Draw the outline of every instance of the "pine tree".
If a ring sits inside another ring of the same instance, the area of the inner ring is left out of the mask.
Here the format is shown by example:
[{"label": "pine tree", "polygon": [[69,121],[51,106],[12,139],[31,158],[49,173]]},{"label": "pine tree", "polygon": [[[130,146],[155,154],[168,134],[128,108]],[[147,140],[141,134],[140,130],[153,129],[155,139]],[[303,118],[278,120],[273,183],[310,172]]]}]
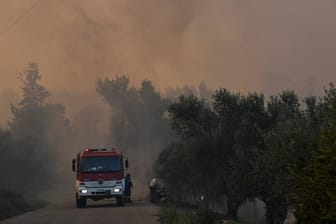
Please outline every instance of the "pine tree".
[{"label": "pine tree", "polygon": [[[66,139],[69,132],[68,122],[64,115],[65,110],[64,105],[48,103],[48,99],[49,93],[45,87],[39,83],[41,76],[38,68],[38,64],[34,63],[29,63],[28,67],[24,69],[24,72],[20,75],[22,94],[22,98],[18,105],[11,105],[13,119],[9,124],[10,128],[9,130],[12,134],[15,144],[14,149],[18,155],[15,162],[22,167],[21,172],[23,176],[29,175],[29,181],[24,184],[34,187],[35,190],[39,190],[38,187],[46,187],[46,185],[51,179],[55,166],[56,158],[55,151],[62,148],[62,144]],[[42,186],[40,182],[44,183]]]},{"label": "pine tree", "polygon": [[45,129],[45,106],[47,105],[46,100],[49,94],[45,87],[39,84],[38,82],[41,78],[38,68],[38,64],[34,63],[29,63],[28,67],[24,71],[24,73],[20,75],[21,84],[22,84],[21,88],[23,92],[22,99],[17,106],[11,104],[11,108],[13,115],[13,119],[10,123],[11,131],[18,137],[25,137],[29,136],[35,138],[41,138]]}]

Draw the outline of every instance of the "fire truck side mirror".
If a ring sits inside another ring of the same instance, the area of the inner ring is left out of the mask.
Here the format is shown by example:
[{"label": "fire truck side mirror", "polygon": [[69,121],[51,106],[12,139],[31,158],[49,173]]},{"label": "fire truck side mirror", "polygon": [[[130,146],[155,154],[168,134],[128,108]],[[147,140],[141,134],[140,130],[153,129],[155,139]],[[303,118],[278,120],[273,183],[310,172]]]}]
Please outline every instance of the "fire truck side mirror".
[{"label": "fire truck side mirror", "polygon": [[76,161],[74,158],[72,161],[72,171],[75,172],[76,170]]},{"label": "fire truck side mirror", "polygon": [[125,161],[125,167],[128,168],[129,167],[129,163],[127,158]]}]

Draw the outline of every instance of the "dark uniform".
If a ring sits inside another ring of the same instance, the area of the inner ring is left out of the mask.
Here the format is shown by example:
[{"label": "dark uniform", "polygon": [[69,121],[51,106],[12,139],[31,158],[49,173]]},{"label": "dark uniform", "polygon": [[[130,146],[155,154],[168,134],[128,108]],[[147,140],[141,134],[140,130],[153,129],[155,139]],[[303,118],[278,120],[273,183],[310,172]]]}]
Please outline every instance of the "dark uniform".
[{"label": "dark uniform", "polygon": [[124,193],[125,197],[125,202],[132,202],[131,197],[131,189],[133,188],[133,184],[129,173],[128,173],[125,178],[125,189]]}]

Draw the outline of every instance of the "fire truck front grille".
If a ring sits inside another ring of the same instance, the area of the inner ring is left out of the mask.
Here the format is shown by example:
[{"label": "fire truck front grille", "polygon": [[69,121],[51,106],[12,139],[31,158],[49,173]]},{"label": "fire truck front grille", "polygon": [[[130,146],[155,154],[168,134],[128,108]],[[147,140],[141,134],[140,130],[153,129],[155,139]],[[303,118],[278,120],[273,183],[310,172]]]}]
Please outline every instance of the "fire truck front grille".
[{"label": "fire truck front grille", "polygon": [[93,195],[103,195],[107,192],[92,192]]},{"label": "fire truck front grille", "polygon": [[105,191],[98,191],[90,193],[93,195],[107,195],[111,194],[111,191],[109,190]]}]

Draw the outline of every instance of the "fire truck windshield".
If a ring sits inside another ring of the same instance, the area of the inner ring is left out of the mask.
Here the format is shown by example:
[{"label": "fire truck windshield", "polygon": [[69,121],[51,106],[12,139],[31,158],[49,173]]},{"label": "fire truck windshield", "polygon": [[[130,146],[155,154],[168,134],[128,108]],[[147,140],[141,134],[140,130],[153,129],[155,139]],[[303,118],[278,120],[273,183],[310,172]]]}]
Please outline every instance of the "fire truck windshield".
[{"label": "fire truck windshield", "polygon": [[80,169],[82,173],[96,173],[117,172],[121,170],[122,169],[120,157],[116,156],[92,156],[88,157],[83,157],[80,163],[81,164]]}]

